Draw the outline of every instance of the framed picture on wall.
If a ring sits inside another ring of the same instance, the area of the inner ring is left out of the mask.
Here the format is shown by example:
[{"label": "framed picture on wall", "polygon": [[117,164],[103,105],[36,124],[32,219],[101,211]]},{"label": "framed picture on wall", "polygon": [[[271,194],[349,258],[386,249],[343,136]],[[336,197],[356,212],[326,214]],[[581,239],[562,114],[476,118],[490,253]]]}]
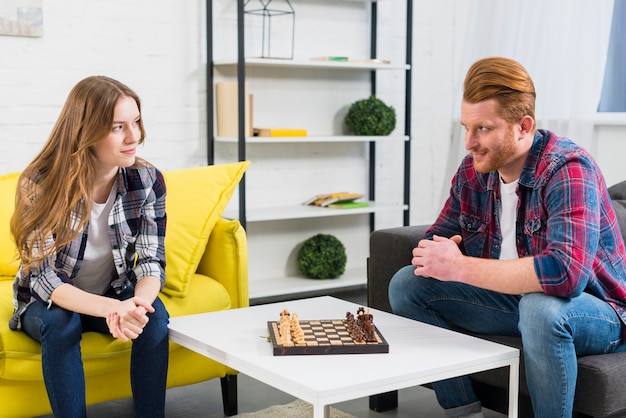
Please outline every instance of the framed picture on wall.
[{"label": "framed picture on wall", "polygon": [[34,37],[39,37],[43,36],[43,17],[42,4],[43,0],[2,0],[0,3],[0,35]]}]

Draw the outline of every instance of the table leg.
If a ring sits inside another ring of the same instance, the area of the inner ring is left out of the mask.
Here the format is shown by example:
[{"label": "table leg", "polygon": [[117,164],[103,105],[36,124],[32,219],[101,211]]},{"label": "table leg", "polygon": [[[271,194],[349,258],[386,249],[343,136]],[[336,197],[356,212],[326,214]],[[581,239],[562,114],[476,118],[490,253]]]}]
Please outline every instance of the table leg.
[{"label": "table leg", "polygon": [[518,418],[518,411],[519,407],[518,403],[519,399],[519,358],[515,358],[512,362],[510,366],[509,394],[508,416],[511,418]]},{"label": "table leg", "polygon": [[330,418],[330,405],[321,405],[313,404],[313,418]]}]

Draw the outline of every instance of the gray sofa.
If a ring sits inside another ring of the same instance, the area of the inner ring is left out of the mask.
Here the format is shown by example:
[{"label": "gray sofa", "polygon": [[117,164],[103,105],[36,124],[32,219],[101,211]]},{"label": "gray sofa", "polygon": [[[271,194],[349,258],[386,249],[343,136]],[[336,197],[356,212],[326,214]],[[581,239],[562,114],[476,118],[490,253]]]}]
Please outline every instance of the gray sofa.
[{"label": "gray sofa", "polygon": [[[579,371],[574,406],[576,417],[626,417],[626,353],[617,353],[582,357],[578,359]],[[391,312],[387,294],[389,281],[398,269],[410,263],[412,250],[427,230],[427,226],[408,226],[377,230],[372,233],[370,239],[370,254],[368,270],[368,306]],[[471,377],[475,390],[484,407],[504,413],[507,411],[508,368],[474,374]],[[611,187],[609,191],[617,216],[623,236],[626,237],[626,180]],[[533,417],[532,408],[525,379],[522,350],[520,370],[520,417]],[[397,393],[391,392],[370,397],[370,408],[379,412],[397,407]],[[521,339],[501,336],[474,335],[522,349]]]}]

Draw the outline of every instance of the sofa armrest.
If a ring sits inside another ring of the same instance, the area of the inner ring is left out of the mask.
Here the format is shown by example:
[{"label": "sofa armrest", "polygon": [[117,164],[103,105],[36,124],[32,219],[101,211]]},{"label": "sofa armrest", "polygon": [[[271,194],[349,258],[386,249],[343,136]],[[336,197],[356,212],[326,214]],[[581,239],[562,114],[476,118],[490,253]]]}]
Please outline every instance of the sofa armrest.
[{"label": "sofa armrest", "polygon": [[198,266],[197,272],[208,276],[218,281],[225,287],[231,298],[232,308],[249,307],[248,282],[248,265],[247,242],[245,231],[238,220],[228,220],[224,218],[219,218],[209,238],[205,252]]},{"label": "sofa armrest", "polygon": [[388,299],[388,285],[393,275],[401,268],[411,263],[412,251],[425,234],[429,226],[424,225],[383,229],[374,231],[370,236],[370,253],[368,265],[367,290],[368,294],[368,306],[390,312],[391,308]]}]

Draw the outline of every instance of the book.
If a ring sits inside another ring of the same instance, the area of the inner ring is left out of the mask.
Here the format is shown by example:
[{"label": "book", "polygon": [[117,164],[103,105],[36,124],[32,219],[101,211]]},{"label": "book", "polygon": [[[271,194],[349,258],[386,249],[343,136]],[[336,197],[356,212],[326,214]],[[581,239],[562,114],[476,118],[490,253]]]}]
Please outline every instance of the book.
[{"label": "book", "polygon": [[[220,82],[216,84],[216,102],[217,136],[234,137],[238,137],[238,86],[237,82]],[[245,86],[245,92],[248,99],[245,104],[245,128],[246,136],[253,136],[252,121],[252,95],[248,94],[248,87],[246,81]]]},{"label": "book", "polygon": [[314,61],[325,61],[342,62],[346,62],[349,60],[348,57],[342,56],[324,56],[320,57],[312,57],[311,60]]},{"label": "book", "polygon": [[367,59],[358,59],[354,60],[344,56],[322,56],[320,57],[313,57],[309,59],[312,61],[316,61],[339,62],[360,63],[369,64],[390,64],[390,60],[373,58]]},{"label": "book", "polygon": [[254,128],[254,136],[265,137],[288,137],[303,136],[307,136],[308,133],[306,129],[290,128]]},{"label": "book", "polygon": [[354,192],[336,192],[338,193],[323,194],[317,195],[306,201],[302,204],[308,205],[312,205],[324,207],[334,203],[345,202],[353,202],[353,201],[363,197],[363,194]]},{"label": "book", "polygon": [[352,209],[356,208],[367,207],[369,206],[369,202],[365,201],[353,201],[349,202],[339,202],[330,204],[327,206],[328,208],[339,209]]}]

